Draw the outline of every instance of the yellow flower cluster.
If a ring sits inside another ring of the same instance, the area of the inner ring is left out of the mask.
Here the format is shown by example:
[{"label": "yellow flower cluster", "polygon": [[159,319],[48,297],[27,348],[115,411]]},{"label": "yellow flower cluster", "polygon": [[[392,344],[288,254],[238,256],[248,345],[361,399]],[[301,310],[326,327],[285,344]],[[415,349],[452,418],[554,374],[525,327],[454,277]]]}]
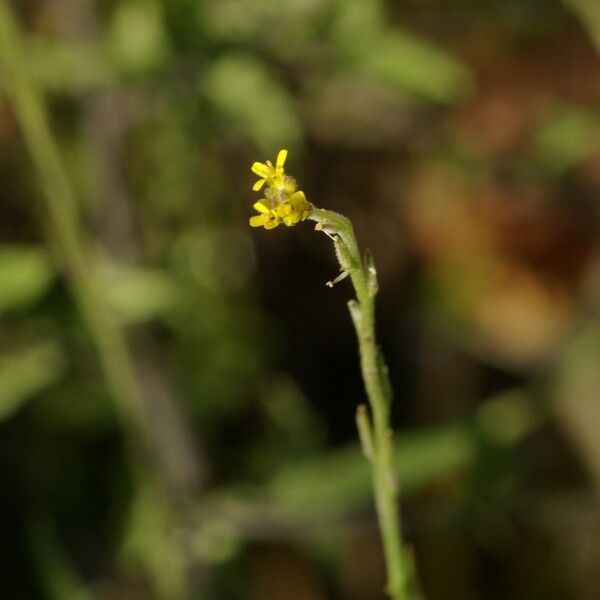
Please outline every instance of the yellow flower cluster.
[{"label": "yellow flower cluster", "polygon": [[310,215],[313,206],[307,201],[303,191],[297,189],[296,180],[285,173],[284,166],[287,157],[288,151],[283,149],[278,152],[275,167],[269,160],[265,163],[255,162],[250,169],[261,178],[253,185],[253,191],[259,191],[266,185],[263,198],[254,204],[254,208],[259,214],[251,217],[249,222],[252,227],[263,227],[268,230],[274,228],[283,223],[287,226],[292,226],[305,219]]}]

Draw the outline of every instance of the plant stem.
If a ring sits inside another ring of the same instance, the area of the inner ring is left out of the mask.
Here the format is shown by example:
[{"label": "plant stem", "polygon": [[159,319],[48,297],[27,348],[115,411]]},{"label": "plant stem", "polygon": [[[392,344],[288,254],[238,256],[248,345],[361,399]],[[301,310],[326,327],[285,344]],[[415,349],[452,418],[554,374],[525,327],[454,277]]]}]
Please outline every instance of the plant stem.
[{"label": "plant stem", "polygon": [[364,454],[371,463],[373,486],[380,531],[382,538],[388,579],[387,594],[395,600],[408,600],[408,574],[403,552],[396,474],[393,457],[393,435],[390,425],[390,411],[392,394],[385,360],[376,342],[374,304],[377,291],[377,278],[375,269],[369,255],[362,259],[350,220],[339,214],[322,209],[314,208],[309,218],[317,222],[317,228],[322,230],[332,238],[341,270],[349,273],[356,295],[356,300],[351,300],[348,305],[357,334],[362,374],[371,410],[372,424],[365,406],[358,406],[357,423]]}]

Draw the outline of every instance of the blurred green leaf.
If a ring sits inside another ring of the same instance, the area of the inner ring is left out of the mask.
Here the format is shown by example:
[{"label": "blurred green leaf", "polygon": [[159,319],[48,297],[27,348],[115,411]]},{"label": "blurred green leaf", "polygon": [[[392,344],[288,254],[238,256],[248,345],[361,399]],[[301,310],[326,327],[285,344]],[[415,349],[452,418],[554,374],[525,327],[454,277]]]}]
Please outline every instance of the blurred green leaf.
[{"label": "blurred green leaf", "polygon": [[139,487],[131,505],[120,550],[121,560],[135,571],[142,567],[148,577],[152,579],[159,598],[184,598],[188,596],[184,591],[186,586],[184,572],[185,559],[179,533],[174,527],[174,515],[169,504],[169,500],[150,482]]},{"label": "blurred green leaf", "polygon": [[251,139],[265,154],[272,154],[282,147],[298,146],[301,139],[301,127],[293,106],[290,94],[269,72],[263,64],[249,55],[241,54],[229,54],[213,63],[206,74],[203,83],[204,94],[224,115],[228,121]]},{"label": "blurred green leaf", "polygon": [[[339,516],[371,501],[371,477],[369,465],[357,444],[306,463],[288,466],[275,476],[268,486],[269,495],[275,506],[285,514],[290,514],[302,518],[317,514],[324,517],[335,515]],[[451,473],[469,466],[474,458],[475,450],[474,439],[465,425],[455,424],[434,430],[419,432],[403,432],[396,443],[396,454],[398,478],[402,492],[407,493],[423,487]]]},{"label": "blurred green leaf", "polygon": [[73,93],[80,92],[110,84],[114,79],[112,71],[101,50],[95,43],[74,42],[35,36],[28,43],[28,61],[34,75],[41,85],[52,91],[69,92]]},{"label": "blurred green leaf", "polygon": [[282,453],[290,447],[293,449],[300,448],[299,454],[306,454],[307,448],[320,446],[325,438],[324,425],[311,408],[306,398],[294,380],[289,376],[282,373],[276,373],[263,381],[262,386],[260,400],[270,425],[281,437],[277,439],[278,447]]},{"label": "blurred green leaf", "polygon": [[589,33],[591,39],[600,54],[600,5],[598,0],[563,0],[564,4],[575,13]]},{"label": "blurred green leaf", "polygon": [[54,384],[64,375],[65,365],[63,352],[57,344],[50,342],[44,342],[22,350],[10,356],[0,359],[0,420],[8,418],[26,402],[45,388]]},{"label": "blurred green leaf", "polygon": [[201,529],[196,530],[194,535],[191,540],[191,550],[198,559],[203,563],[215,564],[229,562],[238,555],[243,548],[243,538],[238,528],[229,520],[225,518],[221,519],[217,518],[204,521]]},{"label": "blurred green leaf", "polygon": [[165,29],[161,5],[155,0],[128,0],[118,4],[112,21],[107,40],[109,53],[116,66],[127,74],[135,75],[144,74],[163,66],[169,57],[170,53],[169,41]]},{"label": "blurred green leaf", "polygon": [[210,39],[219,44],[234,44],[238,47],[242,44],[264,48],[281,59],[293,61],[304,58],[313,50],[310,42],[317,36],[320,26],[329,9],[328,3],[321,0],[288,0],[284,2],[277,0],[212,0],[198,5],[198,20],[204,34]]},{"label": "blurred green leaf", "polygon": [[339,0],[336,4],[337,9],[332,24],[331,31],[332,39],[337,46],[347,51],[357,48],[363,49],[385,30],[385,20],[382,0],[365,1],[361,0]]},{"label": "blurred green leaf", "polygon": [[100,271],[100,276],[105,284],[105,288],[109,303],[123,321],[128,323],[139,322],[165,315],[173,309],[179,302],[182,296],[181,291],[177,285],[167,273],[157,269],[145,268],[139,268],[111,263],[105,263]]},{"label": "blurred green leaf", "polygon": [[527,391],[520,389],[512,389],[488,400],[480,406],[476,413],[476,421],[479,431],[490,443],[500,446],[508,446],[516,443],[537,429],[545,418],[536,408],[532,402]]},{"label": "blurred green leaf", "polygon": [[423,99],[434,102],[452,102],[458,99],[468,91],[472,80],[469,70],[457,60],[452,58],[433,44],[426,41],[405,31],[394,30],[394,33],[380,36],[361,49],[356,48],[355,65],[360,71],[370,75],[378,80],[399,90]]},{"label": "blurred green leaf", "polygon": [[598,424],[600,420],[600,320],[590,320],[569,345],[560,360],[556,371],[554,392],[559,426],[567,432],[573,445],[579,452],[593,479],[596,491],[600,491],[600,437],[598,433]]},{"label": "blurred green leaf", "polygon": [[[496,447],[514,446],[544,423],[548,415],[541,413],[529,395],[521,390],[515,389],[494,397],[482,404],[476,412],[473,421],[459,422],[419,431],[400,432],[396,445],[396,465],[401,493],[406,495],[420,491],[436,482],[469,468],[475,463],[482,440]],[[264,513],[292,523],[301,523],[314,518],[323,520],[340,518],[372,502],[371,468],[357,443],[321,456],[296,462],[289,462],[274,474],[265,487],[266,500],[272,511]],[[221,491],[214,494],[215,507],[221,505],[234,521],[251,517],[254,511],[265,512],[265,505],[249,505],[235,492],[233,496],[241,499],[237,502]]]},{"label": "blurred green leaf", "polygon": [[344,0],[340,4],[332,34],[339,58],[347,66],[401,91],[432,102],[453,102],[467,92],[472,82],[470,71],[462,64],[431,42],[397,27],[392,28],[386,27],[381,2],[364,2],[360,0]]},{"label": "blurred green leaf", "polygon": [[534,146],[534,152],[538,160],[544,167],[557,176],[562,175],[588,157],[600,148],[600,119],[596,113],[590,110],[570,108],[562,108],[556,112],[540,130],[537,135]]},{"label": "blurred green leaf", "polygon": [[2,245],[0,249],[0,313],[9,310],[26,308],[40,300],[48,290],[55,277],[55,269],[46,251],[39,247],[15,245]]}]

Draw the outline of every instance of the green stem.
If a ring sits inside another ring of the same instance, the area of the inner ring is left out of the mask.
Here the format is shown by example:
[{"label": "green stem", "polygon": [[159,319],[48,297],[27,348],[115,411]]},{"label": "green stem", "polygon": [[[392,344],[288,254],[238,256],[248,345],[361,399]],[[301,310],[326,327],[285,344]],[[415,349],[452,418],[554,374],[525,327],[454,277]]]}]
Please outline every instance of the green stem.
[{"label": "green stem", "polygon": [[317,227],[332,237],[341,269],[349,273],[356,293],[356,300],[351,300],[348,304],[358,340],[362,374],[374,423],[371,422],[364,406],[358,408],[357,423],[364,453],[372,465],[372,476],[376,507],[383,544],[388,579],[387,594],[395,600],[406,600],[408,596],[408,574],[403,552],[396,474],[393,457],[393,434],[390,426],[391,388],[384,358],[376,343],[374,306],[377,289],[376,272],[370,259],[361,257],[351,222],[345,217],[331,211],[314,208],[309,218],[317,222]]}]

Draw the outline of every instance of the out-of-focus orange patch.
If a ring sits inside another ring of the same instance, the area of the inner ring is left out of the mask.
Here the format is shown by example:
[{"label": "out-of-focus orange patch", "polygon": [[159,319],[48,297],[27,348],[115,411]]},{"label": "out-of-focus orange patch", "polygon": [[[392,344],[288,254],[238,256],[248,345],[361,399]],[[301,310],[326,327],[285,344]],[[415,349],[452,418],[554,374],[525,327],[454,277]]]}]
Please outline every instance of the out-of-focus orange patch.
[{"label": "out-of-focus orange patch", "polygon": [[551,99],[558,99],[576,104],[588,104],[597,102],[600,96],[598,57],[589,40],[578,31],[574,30],[557,37],[552,36],[544,43],[509,54],[499,54],[497,59],[488,61],[477,70],[478,93],[456,113],[449,117],[449,127],[455,136],[475,151],[491,155],[506,154],[517,150],[529,142],[531,127],[539,110]]},{"label": "out-of-focus orange patch", "polygon": [[593,247],[593,232],[572,210],[568,211],[538,190],[515,185],[503,187],[468,175],[443,163],[432,162],[418,170],[408,184],[405,200],[401,207],[401,214],[415,251],[440,310],[447,313],[446,319],[462,325],[458,330],[457,342],[492,361],[511,367],[529,365],[552,354],[576,321],[581,283]]}]

